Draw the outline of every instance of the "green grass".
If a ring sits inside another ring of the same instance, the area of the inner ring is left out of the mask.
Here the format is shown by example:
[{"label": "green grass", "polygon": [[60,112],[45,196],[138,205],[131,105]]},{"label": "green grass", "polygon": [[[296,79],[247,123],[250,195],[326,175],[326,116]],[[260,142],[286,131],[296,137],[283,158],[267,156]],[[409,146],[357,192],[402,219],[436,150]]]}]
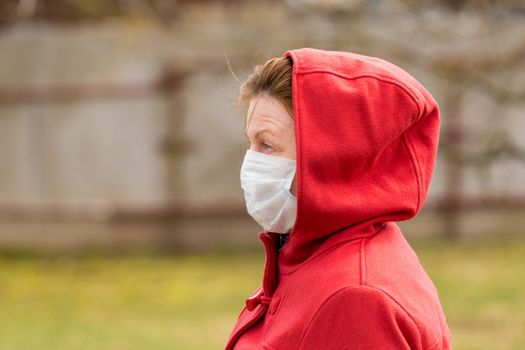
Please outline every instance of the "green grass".
[{"label": "green grass", "polygon": [[453,337],[453,349],[467,350],[492,349],[524,349],[525,345],[525,237],[507,237],[503,239],[472,238],[450,244],[442,241],[426,242],[416,242],[413,246],[418,254],[423,265],[437,286]]},{"label": "green grass", "polygon": [[[135,255],[108,257],[93,255],[74,257],[39,257],[0,254],[0,350],[62,349],[132,350],[139,349],[219,349],[223,347],[246,297],[257,287],[261,277],[264,260],[262,247],[258,253],[169,256]],[[437,285],[453,335],[453,349],[523,349],[525,336],[525,239],[502,240],[474,239],[449,243],[439,240],[414,241],[413,245],[423,265]]]}]

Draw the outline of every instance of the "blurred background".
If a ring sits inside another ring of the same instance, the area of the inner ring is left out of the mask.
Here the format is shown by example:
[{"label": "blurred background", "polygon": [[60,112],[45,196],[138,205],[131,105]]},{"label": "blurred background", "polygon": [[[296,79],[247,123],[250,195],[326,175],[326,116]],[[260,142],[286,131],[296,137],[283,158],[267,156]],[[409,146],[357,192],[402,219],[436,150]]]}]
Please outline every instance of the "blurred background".
[{"label": "blurred background", "polygon": [[183,1],[157,0],[1,0],[0,5],[0,349],[222,349],[245,300],[261,281],[264,257],[256,223],[246,213],[238,172],[247,146],[243,133],[245,111],[234,103],[240,83],[256,66],[288,49],[303,47],[348,51],[382,57],[404,68],[429,90],[441,106],[442,126],[438,159],[427,203],[417,217],[400,225],[438,289],[452,333],[454,349],[523,349],[525,345],[525,82],[525,1],[449,0],[432,1],[394,0]]}]

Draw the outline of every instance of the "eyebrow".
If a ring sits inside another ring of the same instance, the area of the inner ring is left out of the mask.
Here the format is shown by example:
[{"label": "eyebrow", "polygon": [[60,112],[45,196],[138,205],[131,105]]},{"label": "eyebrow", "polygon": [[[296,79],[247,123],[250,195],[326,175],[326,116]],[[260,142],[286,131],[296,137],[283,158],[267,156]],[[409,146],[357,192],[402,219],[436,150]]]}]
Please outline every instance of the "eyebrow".
[{"label": "eyebrow", "polygon": [[[260,134],[267,132],[268,133],[275,137],[275,135],[269,128],[266,128],[258,130],[255,133],[254,138],[257,138],[259,135]],[[249,140],[249,138],[245,129],[245,135],[248,140]]]}]

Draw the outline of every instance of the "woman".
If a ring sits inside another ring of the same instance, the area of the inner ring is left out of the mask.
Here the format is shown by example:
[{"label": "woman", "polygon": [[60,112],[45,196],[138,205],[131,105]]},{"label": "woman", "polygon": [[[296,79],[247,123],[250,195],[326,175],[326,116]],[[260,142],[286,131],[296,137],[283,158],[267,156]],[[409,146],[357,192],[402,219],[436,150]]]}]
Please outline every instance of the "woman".
[{"label": "woman", "polygon": [[226,345],[226,349],[275,349],[279,350],[360,349],[449,349],[451,337],[436,289],[395,222],[411,218],[419,212],[427,195],[436,157],[440,117],[437,103],[426,89],[404,70],[382,59],[346,52],[302,48],[287,51],[257,68],[241,87],[240,101],[248,104],[246,131],[249,144],[240,173],[248,211],[263,228],[258,235],[265,248],[266,260],[262,284],[247,300]]}]

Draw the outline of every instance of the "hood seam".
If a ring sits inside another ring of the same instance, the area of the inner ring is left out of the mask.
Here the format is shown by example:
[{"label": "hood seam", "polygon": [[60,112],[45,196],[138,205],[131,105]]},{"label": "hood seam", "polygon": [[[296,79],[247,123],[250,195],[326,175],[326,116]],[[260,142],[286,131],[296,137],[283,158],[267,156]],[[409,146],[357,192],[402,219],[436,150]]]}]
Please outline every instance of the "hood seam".
[{"label": "hood seam", "polygon": [[361,240],[360,253],[360,285],[366,285],[366,264],[365,247],[367,238],[362,238]]},{"label": "hood seam", "polygon": [[417,116],[414,122],[418,120],[422,115],[421,110],[421,102],[414,90],[417,91],[417,88],[412,88],[402,81],[393,79],[389,77],[376,74],[372,73],[365,73],[353,76],[351,76],[337,72],[325,69],[314,69],[301,72],[296,72],[297,75],[304,75],[320,73],[330,74],[345,79],[349,80],[353,80],[363,78],[373,78],[382,82],[392,84],[397,86],[411,98],[415,104],[417,109]]},{"label": "hood seam", "polygon": [[422,180],[421,177],[421,173],[417,159],[411,143],[410,142],[407,134],[403,131],[402,138],[403,142],[409,154],[415,175],[418,195],[417,198],[417,203],[415,212],[414,217],[416,213],[417,214],[420,209],[421,204],[422,200],[422,193],[421,184]]},{"label": "hood seam", "polygon": [[358,240],[364,239],[368,239],[375,236],[381,232],[386,228],[386,224],[384,222],[381,226],[374,230],[374,232],[365,236],[360,236],[346,239],[328,246],[323,250],[319,252],[315,252],[305,260],[295,267],[293,270],[285,272],[279,272],[279,274],[284,276],[293,274],[306,265],[310,262],[317,258],[329,253],[333,250],[345,244]]}]

